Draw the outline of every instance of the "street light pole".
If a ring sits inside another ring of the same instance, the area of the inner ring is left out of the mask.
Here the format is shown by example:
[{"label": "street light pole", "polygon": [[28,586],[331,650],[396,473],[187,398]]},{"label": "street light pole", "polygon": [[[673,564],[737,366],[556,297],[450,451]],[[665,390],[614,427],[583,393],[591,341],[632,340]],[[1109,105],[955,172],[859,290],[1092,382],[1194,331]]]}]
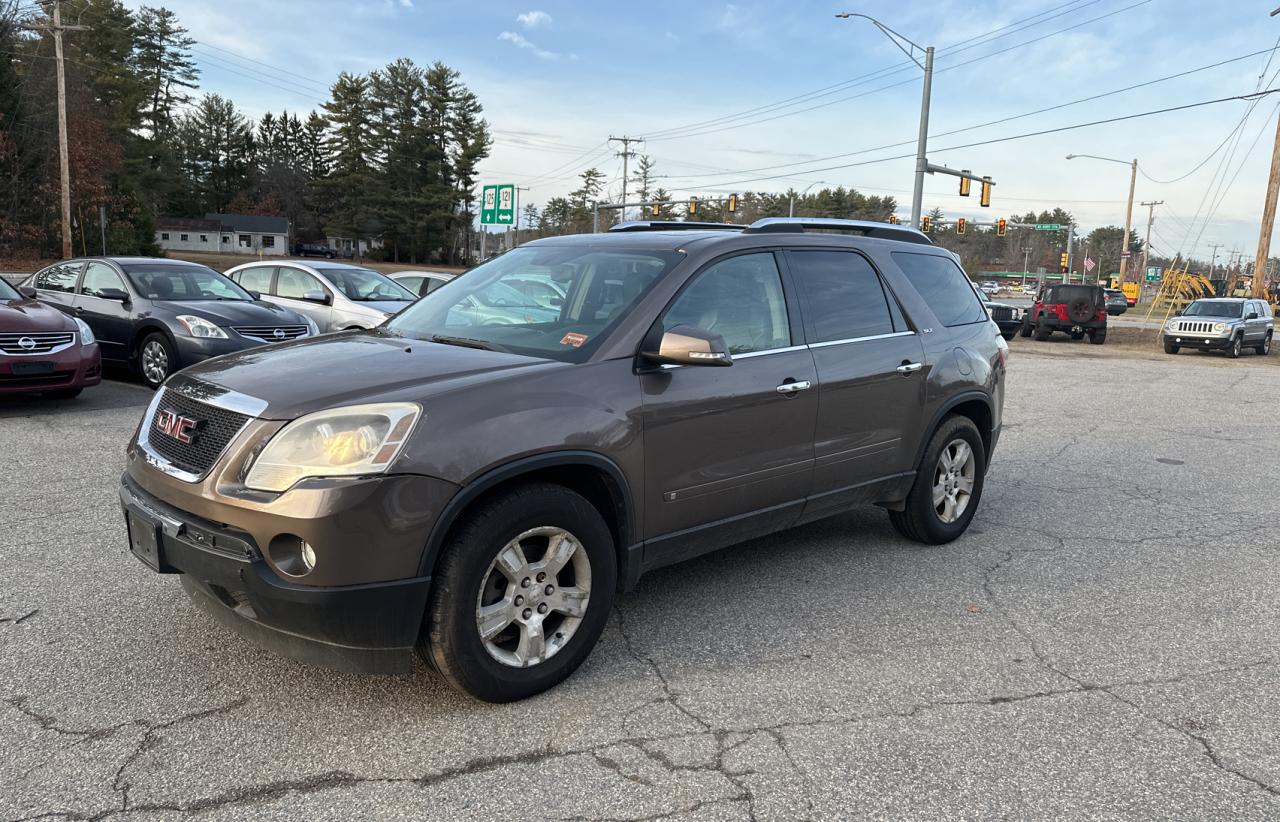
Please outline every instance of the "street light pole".
[{"label": "street light pole", "polygon": [[[793,192],[790,198],[789,212],[788,217],[794,217],[794,212],[796,196]],[[820,184],[824,184],[825,181],[815,181],[805,188],[799,195],[801,198],[816,185]]]},{"label": "street light pole", "polygon": [[1118,163],[1131,166],[1131,177],[1128,195],[1124,231],[1121,246],[1121,254],[1119,268],[1119,282],[1124,284],[1126,275],[1130,249],[1129,239],[1132,226],[1132,214],[1135,194],[1138,160],[1127,161],[1093,155],[1081,154],[1068,154],[1065,159],[1086,158]]},{"label": "street light pole", "polygon": [[[935,49],[931,46],[924,48],[869,15],[858,13],[843,12],[835,15],[837,18],[846,19],[858,17],[868,20],[884,34],[924,72],[914,187],[912,203],[911,225],[918,228],[921,222],[923,199],[924,177],[928,170],[927,147],[932,81]],[[924,57],[923,63],[916,55],[916,51],[922,52]]]}]

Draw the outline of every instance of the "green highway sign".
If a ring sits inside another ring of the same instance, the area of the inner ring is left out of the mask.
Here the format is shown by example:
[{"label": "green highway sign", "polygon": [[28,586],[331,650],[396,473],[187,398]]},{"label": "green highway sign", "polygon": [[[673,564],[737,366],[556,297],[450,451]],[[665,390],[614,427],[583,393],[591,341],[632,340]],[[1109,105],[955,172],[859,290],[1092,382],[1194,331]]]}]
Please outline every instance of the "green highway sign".
[{"label": "green highway sign", "polygon": [[1059,231],[1064,227],[1060,224],[1035,224],[1034,229],[1038,231]]},{"label": "green highway sign", "polygon": [[1162,278],[1162,272],[1161,268],[1155,266],[1146,268],[1145,276],[1146,282],[1159,282]]},{"label": "green highway sign", "polygon": [[514,200],[515,196],[515,186],[511,184],[497,185],[497,206],[495,214],[495,223],[505,225],[514,224],[515,210]]},{"label": "green highway sign", "polygon": [[515,215],[515,184],[485,185],[482,190],[481,217],[481,223],[488,225],[510,225],[514,223]]}]

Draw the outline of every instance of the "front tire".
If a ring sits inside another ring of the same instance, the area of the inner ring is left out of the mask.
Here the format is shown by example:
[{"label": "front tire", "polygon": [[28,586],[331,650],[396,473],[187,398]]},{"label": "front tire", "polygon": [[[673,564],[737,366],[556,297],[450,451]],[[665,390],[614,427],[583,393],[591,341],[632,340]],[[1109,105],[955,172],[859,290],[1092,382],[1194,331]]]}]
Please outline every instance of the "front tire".
[{"label": "front tire", "polygon": [[513,702],[547,690],[571,675],[591,651],[604,629],[613,601],[618,575],[612,533],[597,510],[585,498],[562,486],[541,483],[519,487],[480,506],[456,529],[437,566],[418,652],[454,687],[486,702]]},{"label": "front tire", "polygon": [[1166,354],[1174,355],[1178,354],[1180,350],[1180,346],[1166,340],[1163,344],[1164,350]]},{"label": "front tire", "polygon": [[1272,334],[1268,333],[1261,344],[1255,348],[1255,352],[1259,355],[1267,355],[1270,353],[1272,340]]},{"label": "front tire", "polygon": [[144,381],[153,389],[158,388],[176,368],[177,359],[173,346],[163,333],[153,332],[144,338],[138,350],[138,370]]},{"label": "front tire", "polygon": [[900,535],[911,540],[927,544],[945,544],[961,536],[968,527],[980,502],[986,470],[985,446],[976,425],[967,417],[954,416],[946,418],[931,438],[902,511],[889,511],[890,522]]},{"label": "front tire", "polygon": [[1231,346],[1227,352],[1228,356],[1233,359],[1238,359],[1241,355],[1243,348],[1243,340],[1242,335],[1236,335],[1233,340]]},{"label": "front tire", "polygon": [[1020,336],[1024,338],[1028,338],[1032,336],[1032,327],[1030,323],[1024,321],[1019,332]]}]

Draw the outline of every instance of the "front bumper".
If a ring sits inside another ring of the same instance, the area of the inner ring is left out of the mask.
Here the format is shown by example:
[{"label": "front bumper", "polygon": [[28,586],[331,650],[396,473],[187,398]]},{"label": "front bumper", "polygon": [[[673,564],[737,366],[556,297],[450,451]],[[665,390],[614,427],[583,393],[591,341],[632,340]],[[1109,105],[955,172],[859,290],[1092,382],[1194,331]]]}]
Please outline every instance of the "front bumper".
[{"label": "front bumper", "polygon": [[[12,356],[0,354],[0,395],[72,390],[96,385],[101,382],[101,357],[98,344],[92,343],[88,345],[74,345],[67,349],[48,355]],[[41,373],[15,373],[15,366],[18,371],[37,363],[46,364],[39,369]]]},{"label": "front bumper", "polygon": [[234,332],[229,332],[228,338],[201,338],[179,335],[174,337],[180,367],[186,367],[211,358],[268,344],[260,340],[241,336]]},{"label": "front bumper", "polygon": [[1182,347],[1204,350],[1225,350],[1230,348],[1235,335],[1229,334],[1220,337],[1212,335],[1191,336],[1180,332],[1170,332],[1166,331],[1163,335],[1164,341]]},{"label": "front bumper", "polygon": [[[216,619],[262,647],[303,662],[341,670],[366,673],[400,673],[409,671],[429,592],[430,578],[421,576],[348,585],[309,585],[286,578],[263,551],[261,539],[248,530],[178,509],[145,490],[129,473],[121,477],[120,498],[130,530],[131,547],[150,529],[155,536],[155,554],[142,560],[158,572],[183,574],[182,583],[194,602]],[[356,497],[330,499],[334,506],[314,511],[313,525],[339,532],[347,525],[362,512],[340,509],[340,502],[372,502],[377,493],[367,489]],[[344,544],[347,561],[359,561],[366,551],[373,552],[386,534],[374,529],[362,530],[361,541]],[[333,545],[325,552],[317,544],[318,568],[333,556]],[[287,534],[290,519],[280,516],[275,526]],[[253,530],[263,526],[260,512]],[[425,546],[426,530],[417,544]],[[227,514],[237,509],[226,505]]]}]

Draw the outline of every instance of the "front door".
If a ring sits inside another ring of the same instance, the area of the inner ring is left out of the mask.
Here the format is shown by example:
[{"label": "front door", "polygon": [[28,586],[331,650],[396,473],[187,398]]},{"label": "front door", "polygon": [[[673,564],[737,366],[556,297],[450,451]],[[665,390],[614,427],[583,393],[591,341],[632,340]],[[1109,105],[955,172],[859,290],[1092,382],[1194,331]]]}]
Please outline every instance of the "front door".
[{"label": "front door", "polygon": [[787,301],[774,253],[758,252],[723,259],[698,273],[668,307],[661,321],[664,330],[683,324],[723,335],[734,361],[730,367],[667,366],[641,373],[645,451],[645,563],[652,566],[682,559],[785,527],[797,519],[812,481],[814,424],[817,411],[817,373],[809,350],[793,344]]},{"label": "front door", "polygon": [[132,330],[131,312],[122,301],[101,297],[98,293],[105,289],[113,289],[130,293],[119,274],[108,264],[91,260],[86,267],[78,294],[74,303],[75,315],[84,320],[94,332],[104,359],[122,362],[128,361]]},{"label": "front door", "polygon": [[[314,276],[308,272],[288,266],[279,266],[277,272],[272,301],[309,317],[315,322],[322,333],[327,333],[338,329],[332,328],[333,322],[332,296],[330,291]],[[318,294],[329,296],[329,304],[305,298],[307,294],[314,295]]]},{"label": "front door", "polygon": [[820,383],[815,442],[814,497],[805,518],[864,501],[874,494],[876,482],[913,469],[915,441],[906,433],[919,430],[926,372],[921,339],[905,322],[902,311],[867,258],[853,250],[792,250],[786,257],[799,296],[807,341],[815,359]]}]

